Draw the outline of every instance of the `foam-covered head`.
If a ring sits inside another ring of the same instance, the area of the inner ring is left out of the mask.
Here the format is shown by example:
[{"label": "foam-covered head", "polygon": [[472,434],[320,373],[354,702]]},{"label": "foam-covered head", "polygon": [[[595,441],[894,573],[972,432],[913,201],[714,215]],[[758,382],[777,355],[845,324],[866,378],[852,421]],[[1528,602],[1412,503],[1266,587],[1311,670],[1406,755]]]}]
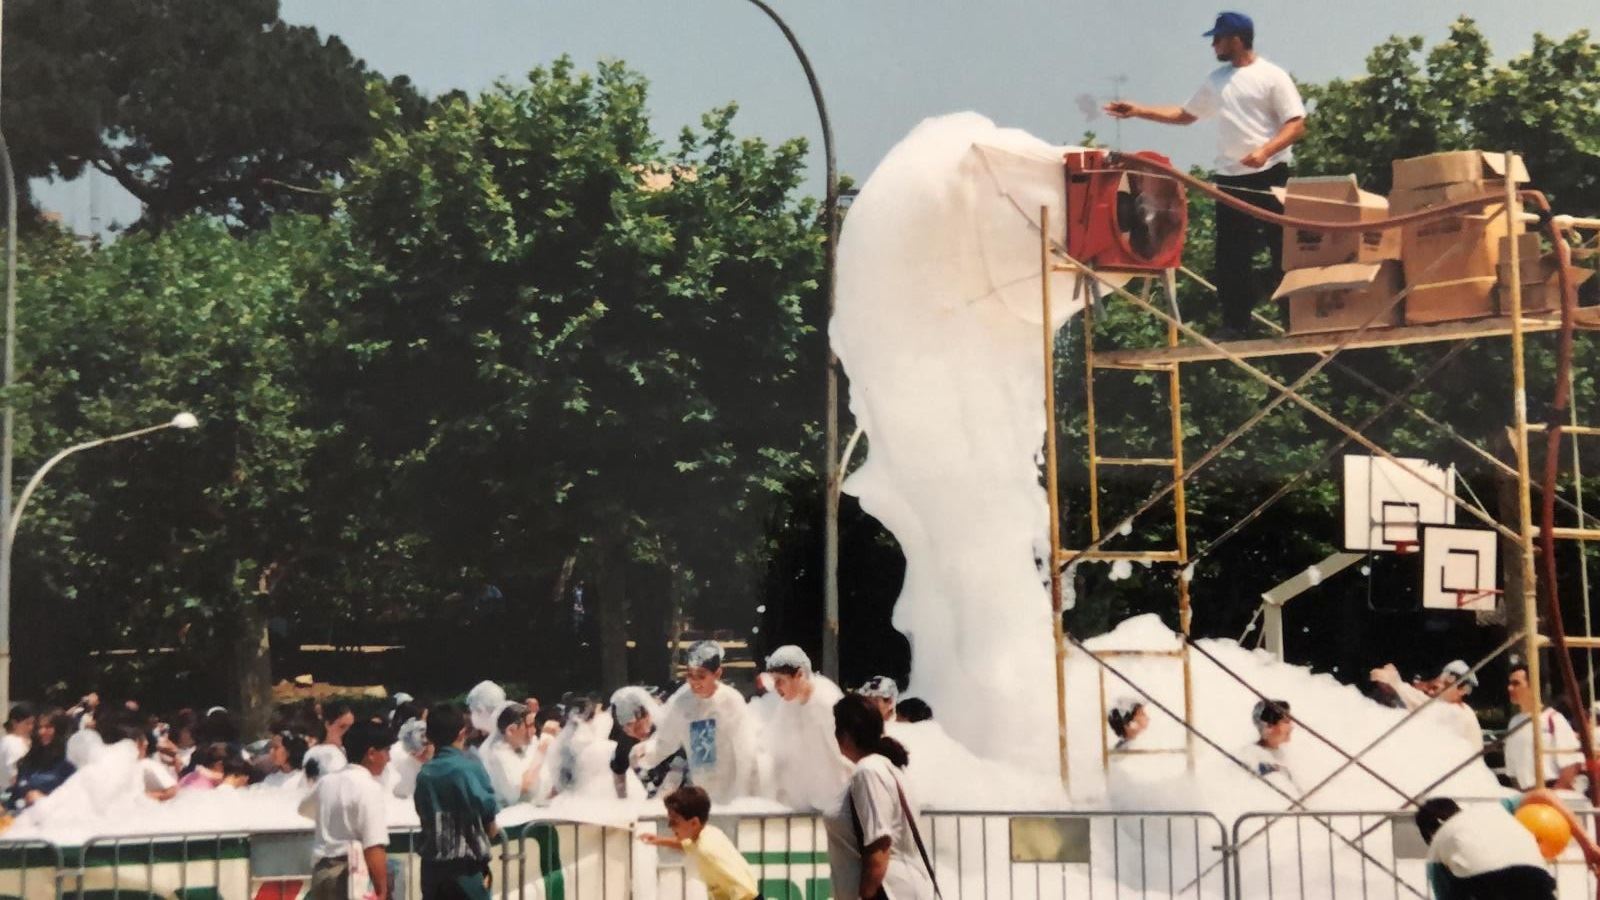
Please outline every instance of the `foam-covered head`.
[{"label": "foam-covered head", "polygon": [[785,672],[810,675],[812,669],[812,664],[808,655],[799,647],[795,645],[784,645],[773,651],[765,660],[765,667],[768,672]]},{"label": "foam-covered head", "polygon": [[496,720],[501,709],[507,701],[507,696],[503,688],[493,681],[485,680],[474,686],[467,694],[466,701],[473,727],[479,731],[493,734],[496,730]]},{"label": "foam-covered head", "polygon": [[425,720],[419,718],[409,720],[400,726],[398,733],[398,741],[405,752],[410,755],[415,756],[421,754],[427,746],[427,724]]},{"label": "foam-covered head", "polygon": [[1439,677],[1453,684],[1458,683],[1466,689],[1475,689],[1478,685],[1478,678],[1471,670],[1471,666],[1463,660],[1457,659],[1449,662],[1441,669]]},{"label": "foam-covered head", "polygon": [[724,650],[721,644],[713,640],[702,640],[693,644],[689,649],[684,660],[688,666],[702,668],[712,672],[720,670],[724,657]]},{"label": "foam-covered head", "polygon": [[636,686],[625,686],[615,691],[610,698],[610,704],[614,720],[624,726],[647,715],[656,718],[659,713],[659,705],[652,695],[646,689]]},{"label": "foam-covered head", "polygon": [[879,675],[868,679],[854,692],[865,697],[881,700],[885,700],[892,704],[897,702],[899,694],[898,686],[894,679],[888,676]]}]

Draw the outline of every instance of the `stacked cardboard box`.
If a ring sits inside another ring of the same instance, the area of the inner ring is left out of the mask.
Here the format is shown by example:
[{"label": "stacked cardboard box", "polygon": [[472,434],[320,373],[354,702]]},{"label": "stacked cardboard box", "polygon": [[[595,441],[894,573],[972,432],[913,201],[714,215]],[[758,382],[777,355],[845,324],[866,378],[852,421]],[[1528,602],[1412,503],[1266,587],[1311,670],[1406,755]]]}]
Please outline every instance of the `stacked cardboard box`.
[{"label": "stacked cardboard box", "polygon": [[[1285,275],[1273,298],[1288,300],[1289,333],[1298,334],[1356,329],[1371,322],[1371,328],[1397,324],[1401,318],[1394,297],[1401,289],[1401,239],[1396,229],[1332,232],[1309,229],[1285,229],[1283,252]],[[1384,197],[1360,190],[1354,176],[1291,178],[1282,195],[1286,216],[1303,220],[1336,223],[1377,221],[1389,216],[1389,203]]]},{"label": "stacked cardboard box", "polygon": [[[1521,287],[1521,307],[1524,314],[1557,312],[1560,307],[1560,259],[1553,251],[1541,254],[1540,235],[1534,231],[1517,235],[1518,247],[1518,265]],[[1509,292],[1510,279],[1509,242],[1508,237],[1501,240],[1499,252],[1501,259],[1498,265],[1497,307],[1501,315],[1511,314]],[[1592,269],[1568,267],[1569,279],[1575,287],[1586,281],[1596,273]]]},{"label": "stacked cardboard box", "polygon": [[[1506,214],[1505,203],[1484,205],[1481,212],[1449,217],[1410,225],[1402,228],[1402,258],[1409,291],[1405,305],[1406,323],[1425,323],[1479,317],[1495,314],[1495,293],[1502,240],[1522,232],[1521,224]],[[1513,183],[1525,183],[1529,176],[1519,160],[1509,173],[1504,155],[1475,150],[1442,153],[1393,161],[1393,189],[1388,200],[1395,216],[1484,195],[1503,196],[1508,177]]]}]

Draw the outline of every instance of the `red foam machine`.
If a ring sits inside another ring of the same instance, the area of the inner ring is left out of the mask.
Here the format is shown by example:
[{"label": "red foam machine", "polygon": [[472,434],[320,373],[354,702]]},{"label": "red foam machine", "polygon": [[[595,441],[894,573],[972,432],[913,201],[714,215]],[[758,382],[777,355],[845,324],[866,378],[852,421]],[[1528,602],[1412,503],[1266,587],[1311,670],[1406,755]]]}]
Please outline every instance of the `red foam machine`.
[{"label": "red foam machine", "polygon": [[[1103,271],[1146,272],[1180,267],[1187,224],[1187,204],[1184,186],[1172,178],[1126,167],[1111,159],[1105,150],[1071,151],[1064,156],[1067,191],[1067,251],[1074,259]],[[1170,165],[1168,158],[1145,150],[1130,155]]]}]

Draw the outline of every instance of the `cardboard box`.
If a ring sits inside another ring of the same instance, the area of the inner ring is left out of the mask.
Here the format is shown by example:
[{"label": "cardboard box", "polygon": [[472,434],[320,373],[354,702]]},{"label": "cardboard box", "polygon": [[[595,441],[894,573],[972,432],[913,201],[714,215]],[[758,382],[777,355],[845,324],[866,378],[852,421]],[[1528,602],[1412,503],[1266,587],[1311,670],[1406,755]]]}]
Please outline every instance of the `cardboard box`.
[{"label": "cardboard box", "polygon": [[1400,321],[1399,305],[1393,301],[1401,289],[1401,265],[1393,260],[1376,263],[1352,263],[1287,271],[1273,298],[1288,300],[1289,334],[1355,330],[1372,321],[1369,328],[1393,326]]},{"label": "cardboard box", "polygon": [[[1540,234],[1530,232],[1518,236],[1519,248],[1518,266],[1522,288],[1522,309],[1524,313],[1549,313],[1560,309],[1560,281],[1558,257],[1553,253],[1540,255]],[[1498,277],[1496,295],[1498,312],[1503,315],[1510,315],[1510,269],[1508,255],[1508,240],[1503,239],[1501,243],[1502,260],[1498,266]],[[1569,277],[1575,288],[1595,275],[1594,269],[1569,267]]]},{"label": "cardboard box", "polygon": [[[1477,192],[1482,192],[1481,185],[1498,180],[1502,191],[1507,177],[1505,154],[1477,150],[1467,150],[1438,153],[1412,158],[1394,160],[1392,164],[1392,190],[1396,192],[1454,184],[1467,184],[1480,186]],[[1516,183],[1529,182],[1529,176],[1519,156],[1509,177]]]},{"label": "cardboard box", "polygon": [[[1389,216],[1389,201],[1382,196],[1360,190],[1353,175],[1323,177],[1290,178],[1281,194],[1285,216],[1318,222],[1343,223],[1381,220]],[[1282,265],[1286,270],[1354,263],[1370,263],[1400,258],[1401,240],[1398,228],[1341,232],[1285,228]]]},{"label": "cardboard box", "polygon": [[1404,321],[1408,324],[1424,324],[1486,317],[1496,313],[1495,301],[1497,278],[1491,275],[1432,283],[1410,285],[1405,301]]},{"label": "cardboard box", "polygon": [[1502,240],[1511,233],[1507,216],[1491,213],[1478,215],[1454,215],[1402,227],[1402,258],[1407,283],[1416,286],[1483,278],[1493,282],[1496,278]]}]

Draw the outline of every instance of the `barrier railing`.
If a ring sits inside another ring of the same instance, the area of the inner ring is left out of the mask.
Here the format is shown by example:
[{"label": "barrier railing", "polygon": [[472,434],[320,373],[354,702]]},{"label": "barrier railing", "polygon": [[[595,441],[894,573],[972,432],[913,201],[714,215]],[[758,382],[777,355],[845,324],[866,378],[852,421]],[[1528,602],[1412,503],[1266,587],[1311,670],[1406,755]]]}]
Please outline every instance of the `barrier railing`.
[{"label": "barrier railing", "polygon": [[67,870],[63,853],[60,847],[45,841],[10,841],[0,844],[0,896],[21,898],[21,900],[60,900],[62,893],[62,880]]},{"label": "barrier railing", "polygon": [[[1202,812],[1050,811],[925,812],[920,820],[944,900],[1067,900],[1073,898],[1356,898],[1430,899],[1425,847],[1408,811],[1262,811],[1241,815],[1229,829],[1213,814]],[[28,900],[209,900],[299,900],[310,885],[308,832],[99,837],[72,848],[41,841],[0,841],[0,897]],[[705,900],[705,889],[678,853],[647,846],[635,838],[639,831],[665,831],[663,820],[646,818],[630,827],[543,820],[507,828],[491,860],[491,894],[500,900]],[[809,814],[713,816],[755,869],[761,894],[769,900],[829,900],[832,896],[826,822]],[[422,900],[416,830],[395,830],[389,844],[395,900]],[[1575,845],[1551,866],[1561,898],[1593,898],[1598,887]],[[1575,813],[1592,832],[1596,812],[1583,808]]]}]

